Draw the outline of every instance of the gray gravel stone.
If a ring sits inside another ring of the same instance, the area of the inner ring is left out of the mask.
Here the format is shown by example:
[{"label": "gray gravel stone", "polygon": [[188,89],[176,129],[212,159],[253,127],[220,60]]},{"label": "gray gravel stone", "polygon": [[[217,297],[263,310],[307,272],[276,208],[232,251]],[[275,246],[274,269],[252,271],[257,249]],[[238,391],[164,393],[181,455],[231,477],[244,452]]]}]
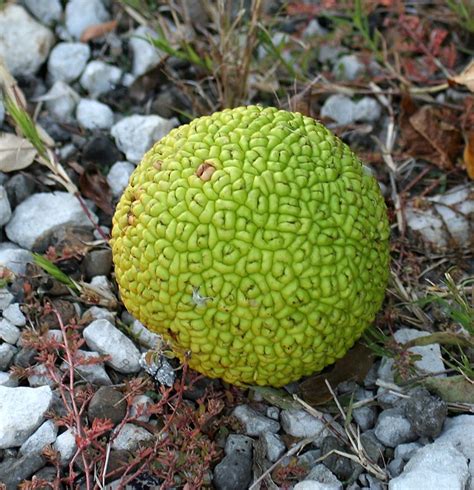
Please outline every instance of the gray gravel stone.
[{"label": "gray gravel stone", "polygon": [[354,420],[359,426],[362,431],[368,430],[373,428],[377,417],[377,411],[375,407],[371,406],[364,406],[357,408],[353,409],[352,414]]},{"label": "gray gravel stone", "polygon": [[41,425],[21,446],[19,452],[24,455],[35,453],[40,453],[46,445],[51,444],[55,442],[57,436],[58,428],[52,420],[48,420]]},{"label": "gray gravel stone", "polygon": [[118,161],[111,167],[107,176],[107,181],[114,197],[119,197],[123,192],[128,184],[130,176],[135,169],[135,167],[132,163],[125,161]]},{"label": "gray gravel stone", "polygon": [[6,490],[15,490],[19,488],[19,484],[24,482],[30,478],[34,473],[44,466],[45,460],[40,454],[34,453],[32,454],[25,455],[17,459],[4,459],[0,465],[0,482],[6,486]]},{"label": "gray gravel stone", "polygon": [[323,464],[317,464],[310,472],[307,476],[305,480],[311,480],[327,486],[328,487],[320,487],[329,490],[338,490],[342,489],[342,485],[338,478]]},{"label": "gray gravel stone", "polygon": [[[42,363],[40,363],[32,367],[27,378],[30,386],[33,387],[49,386],[52,388],[56,385],[55,381],[50,377],[49,371],[46,365]],[[58,376],[60,375],[60,371],[55,367],[55,371]]]},{"label": "gray gravel stone", "polygon": [[156,48],[149,42],[148,38],[152,38],[156,37],[156,32],[144,26],[140,26],[133,32],[129,41],[129,45],[131,49],[133,62],[132,67],[132,72],[135,78],[142,75],[158,65],[164,57],[166,55]]},{"label": "gray gravel stone", "polygon": [[295,485],[293,488],[295,490],[339,490],[343,488],[341,486],[334,485],[330,483],[325,483],[319,482],[315,480],[303,480]]},{"label": "gray gravel stone", "polygon": [[59,452],[60,465],[64,466],[68,464],[74,455],[77,449],[77,445],[76,443],[75,436],[71,429],[66,430],[66,431],[59,435],[53,445],[54,449]]},{"label": "gray gravel stone", "polygon": [[21,248],[17,245],[11,242],[5,242],[0,244],[0,266],[4,267],[16,274],[21,275],[25,274],[26,270],[26,264],[34,262],[31,252]]},{"label": "gray gravel stone", "polygon": [[65,11],[65,24],[68,31],[75,39],[79,39],[83,33],[88,27],[105,22],[110,20],[110,16],[103,3],[101,0],[70,0],[67,4]]},{"label": "gray gravel stone", "polygon": [[384,447],[382,443],[378,440],[373,429],[367,431],[362,433],[360,437],[361,443],[368,457],[373,461],[377,463],[382,459],[384,452]]},{"label": "gray gravel stone", "polygon": [[334,453],[330,455],[331,451],[337,450],[343,452],[347,451],[342,443],[334,436],[331,435],[324,438],[321,445],[321,451],[322,455],[328,455],[323,461],[325,466],[338,478],[342,480],[348,480],[353,474],[356,469],[355,463],[349,459]]},{"label": "gray gravel stone", "polygon": [[55,23],[60,21],[62,16],[63,11],[62,6],[60,0],[23,0],[23,2],[27,8],[41,23],[49,26]]},{"label": "gray gravel stone", "polygon": [[245,433],[249,436],[258,436],[265,432],[270,432],[275,433],[279,431],[280,425],[277,421],[270,419],[260,414],[247,405],[240,405],[235,408],[232,413],[242,424],[244,427]]},{"label": "gray gravel stone", "polygon": [[20,387],[11,388],[9,387],[0,387],[0,449],[21,446],[42,423],[52,401],[52,391],[48,386],[38,388]]},{"label": "gray gravel stone", "polygon": [[263,441],[266,453],[267,459],[271,462],[275,462],[284,454],[286,450],[286,446],[278,435],[270,432],[265,432],[260,435]]},{"label": "gray gravel stone", "polygon": [[0,226],[7,224],[11,217],[12,213],[10,204],[7,193],[4,186],[0,185]]},{"label": "gray gravel stone", "polygon": [[134,320],[129,326],[131,332],[138,343],[143,346],[149,349],[155,349],[159,346],[162,341],[162,337],[146,328],[140,321]]},{"label": "gray gravel stone", "polygon": [[371,122],[376,122],[380,118],[381,114],[381,107],[379,103],[375,99],[371,97],[364,97],[356,102],[355,106],[356,116],[356,121]]},{"label": "gray gravel stone", "polygon": [[18,378],[11,373],[10,372],[6,372],[0,371],[0,386],[9,387],[17,387],[19,382]]},{"label": "gray gravel stone", "polygon": [[150,418],[149,407],[154,403],[151,397],[143,394],[142,395],[138,395],[133,398],[130,408],[130,417],[136,417],[138,421],[148,422]]},{"label": "gray gravel stone", "polygon": [[87,90],[91,97],[95,97],[108,92],[114,88],[119,82],[122,76],[122,69],[99,60],[95,60],[88,63],[80,78],[80,83],[83,88]]},{"label": "gray gravel stone", "polygon": [[73,114],[77,104],[80,99],[79,95],[67,84],[61,80],[55,82],[47,94],[46,94],[37,99],[44,102],[51,116],[57,121],[67,123],[73,122]]},{"label": "gray gravel stone", "polygon": [[144,442],[153,440],[155,436],[143,428],[131,423],[126,423],[115,436],[111,445],[112,449],[121,450],[134,451]]},{"label": "gray gravel stone", "polygon": [[2,125],[4,120],[5,114],[5,109],[4,104],[2,98],[0,98],[0,128]]},{"label": "gray gravel stone", "polygon": [[[75,227],[92,228],[93,224],[89,221],[78,200],[68,192],[49,192],[33,194],[16,208],[10,221],[5,229],[7,235],[10,240],[29,250],[44,250],[48,244],[51,234],[59,229],[71,226]],[[91,211],[93,219],[97,219],[96,215]]]},{"label": "gray gravel stone", "polygon": [[217,490],[240,490],[248,487],[252,476],[252,439],[243,436],[233,435],[228,437],[231,440],[226,443],[226,455],[215,468],[213,481],[214,485]]},{"label": "gray gravel stone", "polygon": [[83,335],[89,348],[98,352],[101,354],[110,356],[110,358],[106,363],[116,370],[124,374],[138,372],[140,368],[140,353],[131,340],[107,320],[103,319],[101,320],[96,320],[83,330]]},{"label": "gray gravel stone", "polygon": [[341,57],[336,63],[333,70],[334,75],[340,80],[345,80],[352,81],[358,78],[365,71],[365,67],[363,63],[359,60],[358,56],[354,54],[349,54]]},{"label": "gray gravel stone", "polygon": [[89,404],[88,411],[88,415],[91,420],[97,419],[109,418],[115,426],[122,421],[126,414],[127,404],[122,393],[111,387],[101,386],[93,396]]},{"label": "gray gravel stone", "polygon": [[24,327],[26,324],[26,319],[22,311],[21,311],[19,303],[14,303],[9,306],[3,311],[3,318],[7,320],[12,324],[18,327]]},{"label": "gray gravel stone", "polygon": [[115,140],[117,147],[125,154],[128,161],[136,163],[140,162],[145,152],[151,148],[154,143],[169,133],[171,129],[179,124],[176,118],[168,120],[156,115],[143,116],[141,115],[132,115],[121,120],[112,127],[111,133]]},{"label": "gray gravel stone", "polygon": [[54,35],[50,30],[33,19],[23,7],[13,4],[7,4],[0,11],[0,55],[4,60],[7,67],[13,76],[25,76],[34,75],[45,61],[54,42]]},{"label": "gray gravel stone", "polygon": [[418,450],[406,465],[401,475],[393,479],[389,483],[389,490],[405,490],[438,489],[461,490],[465,489],[469,477],[468,464],[466,457],[450,443],[444,443],[436,442]]},{"label": "gray gravel stone", "polygon": [[394,456],[395,458],[399,458],[406,462],[410,459],[417,450],[423,446],[420,443],[416,442],[408,443],[398,445],[395,449]]},{"label": "gray gravel stone", "polygon": [[91,53],[88,44],[77,42],[63,42],[56,45],[51,52],[48,61],[48,75],[51,82],[53,83],[60,80],[66,83],[72,82],[78,79],[84,70]]},{"label": "gray gravel stone", "polygon": [[386,446],[394,448],[400,444],[408,442],[411,442],[417,438],[416,434],[411,424],[404,415],[402,411],[395,408],[382,411],[375,426],[375,436]]},{"label": "gray gravel stone", "polygon": [[8,198],[10,202],[10,206],[13,208],[23,201],[32,194],[34,193],[35,187],[36,185],[33,177],[25,173],[16,173],[11,177],[5,185],[5,189],[7,192]]},{"label": "gray gravel stone", "polygon": [[86,277],[89,279],[96,276],[108,276],[111,270],[112,266],[112,253],[110,247],[105,249],[101,249],[91,250],[84,258],[82,266],[84,270]]},{"label": "gray gravel stone", "polygon": [[[424,373],[438,373],[445,369],[442,359],[441,350],[439,344],[431,344],[426,346],[417,346],[409,348],[409,351],[417,355],[422,356],[420,360],[415,361],[415,366]],[[404,343],[414,339],[429,335],[429,333],[417,330],[416,329],[402,328],[395,332],[394,336],[396,341],[400,343]],[[445,377],[447,375],[442,373],[441,377]]]},{"label": "gray gravel stone", "polygon": [[230,434],[227,439],[224,450],[225,454],[228,455],[236,453],[240,453],[244,454],[250,458],[253,452],[253,439],[247,436],[239,434]]},{"label": "gray gravel stone", "polygon": [[0,346],[0,371],[4,371],[8,369],[11,363],[13,358],[17,351],[17,348],[12,345],[8,343],[2,343]]},{"label": "gray gravel stone", "polygon": [[76,118],[79,125],[83,128],[89,130],[104,129],[108,129],[113,125],[114,119],[113,111],[106,104],[90,99],[81,99],[76,108]]},{"label": "gray gravel stone", "polygon": [[115,324],[116,317],[114,313],[110,311],[105,308],[98,307],[96,306],[92,306],[83,313],[82,320],[84,324],[91,323],[95,320],[103,319],[108,320],[111,324]]},{"label": "gray gravel stone", "polygon": [[401,458],[394,458],[387,466],[389,472],[391,477],[394,478],[400,475],[404,469],[405,463]]},{"label": "gray gravel stone", "polygon": [[326,117],[331,119],[340,125],[345,125],[353,123],[356,119],[357,115],[356,110],[356,104],[348,97],[344,95],[336,94],[327,98],[321,109],[321,116]]},{"label": "gray gravel stone", "polygon": [[411,235],[421,240],[431,249],[436,252],[442,252],[456,248],[472,249],[473,243],[472,239],[473,233],[472,225],[474,213],[474,201],[471,186],[458,186],[444,194],[435,196],[414,202],[408,202],[404,209],[407,228]]},{"label": "gray gravel stone", "polygon": [[317,460],[320,458],[322,454],[320,449],[312,449],[300,454],[297,458],[297,464],[302,465],[308,468],[308,470],[312,468],[313,468],[316,463],[316,459]]},{"label": "gray gravel stone", "polygon": [[15,345],[18,340],[20,335],[20,331],[18,327],[14,326],[11,322],[4,318],[4,319],[0,320],[0,339],[10,344]]},{"label": "gray gravel stone", "polygon": [[[105,369],[102,362],[95,364],[76,365],[75,370],[78,376],[83,379],[92,384],[107,386],[113,384]],[[97,352],[81,350],[79,349],[77,353],[79,357],[87,359],[99,358],[100,354]],[[66,361],[62,363],[61,368],[64,372],[68,368],[69,364]]]},{"label": "gray gravel stone", "polygon": [[280,418],[283,430],[290,435],[299,438],[311,438],[320,436],[322,440],[325,436],[329,434],[325,422],[321,419],[314,417],[304,410],[282,410]]},{"label": "gray gravel stone", "polygon": [[14,298],[14,296],[9,292],[7,288],[0,288],[0,310],[4,310],[5,309],[13,302]]},{"label": "gray gravel stone", "polygon": [[448,412],[447,404],[438,397],[432,395],[425,389],[421,388],[412,393],[411,397],[407,401],[405,405],[405,415],[412,425],[416,433],[421,437],[430,437],[435,438],[440,434]]},{"label": "gray gravel stone", "polygon": [[280,414],[280,409],[277,407],[273,406],[269,406],[268,408],[267,406],[266,415],[267,417],[275,420],[279,420]]}]

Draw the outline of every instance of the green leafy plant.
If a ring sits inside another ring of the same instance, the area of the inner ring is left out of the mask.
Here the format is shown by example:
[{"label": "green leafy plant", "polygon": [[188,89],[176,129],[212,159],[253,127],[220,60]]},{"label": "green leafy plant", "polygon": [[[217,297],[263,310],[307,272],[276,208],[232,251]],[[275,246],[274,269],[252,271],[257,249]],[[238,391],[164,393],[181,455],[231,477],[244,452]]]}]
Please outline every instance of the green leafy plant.
[{"label": "green leafy plant", "polygon": [[447,0],[446,4],[451,10],[455,14],[459,24],[465,29],[471,33],[474,33],[474,4],[468,0]]}]

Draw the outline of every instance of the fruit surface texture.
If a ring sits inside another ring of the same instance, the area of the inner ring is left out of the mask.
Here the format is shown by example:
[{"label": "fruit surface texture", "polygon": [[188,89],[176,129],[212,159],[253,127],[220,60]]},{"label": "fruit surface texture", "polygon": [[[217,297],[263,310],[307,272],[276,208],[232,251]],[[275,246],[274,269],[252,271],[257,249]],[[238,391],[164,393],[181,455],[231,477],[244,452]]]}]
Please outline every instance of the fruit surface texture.
[{"label": "fruit surface texture", "polygon": [[389,271],[389,227],[385,204],[377,183],[350,148],[318,122],[301,114],[258,106],[246,106],[215,113],[174,129],[150,149],[132,175],[116,209],[111,240],[117,280],[124,306],[148,328],[161,334],[182,361],[185,356],[190,367],[210,377],[219,377],[230,383],[281,386],[322,369],[344,355],[374,318],[382,303]]}]

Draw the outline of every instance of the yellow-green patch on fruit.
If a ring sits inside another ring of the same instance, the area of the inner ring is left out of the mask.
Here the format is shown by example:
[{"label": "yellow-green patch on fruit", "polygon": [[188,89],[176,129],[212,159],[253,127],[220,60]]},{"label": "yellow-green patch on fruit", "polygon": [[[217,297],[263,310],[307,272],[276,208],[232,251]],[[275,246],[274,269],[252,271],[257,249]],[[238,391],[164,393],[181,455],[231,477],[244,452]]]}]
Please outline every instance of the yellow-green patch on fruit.
[{"label": "yellow-green patch on fruit", "polygon": [[116,209],[111,240],[117,280],[124,304],[131,313],[149,328],[161,334],[173,347],[181,360],[187,352],[190,367],[211,377],[220,377],[231,383],[280,386],[321,369],[344,355],[374,318],[382,303],[389,270],[389,229],[385,204],[376,181],[366,170],[350,148],[319,123],[298,113],[249,105],[199,118],[173,130],[153,147],[133,173]]}]

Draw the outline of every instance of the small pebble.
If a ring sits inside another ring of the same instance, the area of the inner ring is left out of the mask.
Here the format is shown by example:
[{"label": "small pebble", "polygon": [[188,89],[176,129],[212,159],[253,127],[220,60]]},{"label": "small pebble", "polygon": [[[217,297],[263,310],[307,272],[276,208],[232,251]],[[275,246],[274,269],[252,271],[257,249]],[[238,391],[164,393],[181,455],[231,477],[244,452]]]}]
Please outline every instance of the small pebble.
[{"label": "small pebble", "polygon": [[78,104],[76,110],[76,118],[80,126],[84,129],[90,130],[103,129],[108,129],[113,125],[114,119],[113,111],[107,105],[97,101],[89,99],[81,99]]}]

